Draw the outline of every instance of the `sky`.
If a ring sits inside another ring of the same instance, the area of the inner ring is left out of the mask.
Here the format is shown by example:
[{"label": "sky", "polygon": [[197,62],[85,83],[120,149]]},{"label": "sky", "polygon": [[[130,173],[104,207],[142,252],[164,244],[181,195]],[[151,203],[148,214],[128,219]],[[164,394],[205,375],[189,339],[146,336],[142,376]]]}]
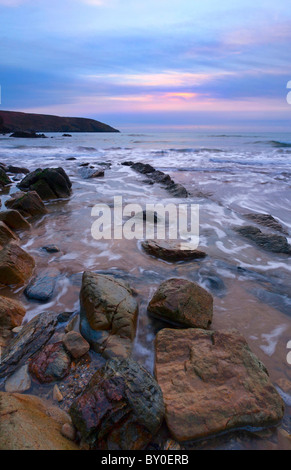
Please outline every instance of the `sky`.
[{"label": "sky", "polygon": [[291,79],[291,4],[290,0],[155,0],[0,0],[0,63],[1,109],[69,116],[91,117],[107,123],[122,130],[133,129],[228,129],[282,131],[290,131],[291,105],[287,103],[287,84]]}]

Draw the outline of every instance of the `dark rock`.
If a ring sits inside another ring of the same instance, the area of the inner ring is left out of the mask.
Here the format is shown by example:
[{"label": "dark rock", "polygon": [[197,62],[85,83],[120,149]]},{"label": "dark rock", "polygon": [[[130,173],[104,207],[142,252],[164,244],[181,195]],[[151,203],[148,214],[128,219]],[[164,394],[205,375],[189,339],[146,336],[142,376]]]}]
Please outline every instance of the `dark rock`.
[{"label": "dark rock", "polygon": [[7,285],[23,284],[28,281],[32,274],[35,266],[35,262],[33,258],[25,251],[21,248],[15,243],[11,243],[0,248],[0,284]]},{"label": "dark rock", "polygon": [[148,164],[144,164],[139,162],[137,163],[133,163],[131,166],[134,170],[140,173],[145,174],[153,173],[156,171],[155,168]]},{"label": "dark rock", "polygon": [[159,332],[156,339],[156,354],[155,373],[159,384],[162,390],[165,403],[167,424],[173,438],[181,442],[210,436],[214,434],[245,427],[255,427],[270,426],[278,423],[282,419],[284,411],[284,403],[280,396],[271,383],[266,369],[257,357],[252,353],[243,337],[237,331],[210,331],[198,329],[177,330],[165,329]]},{"label": "dark rock", "polygon": [[251,220],[256,223],[264,226],[271,229],[276,230],[284,234],[288,235],[288,233],[284,228],[275,218],[268,214],[247,213],[249,214],[244,214],[244,217],[249,218],[247,219]]},{"label": "dark rock", "polygon": [[37,192],[33,191],[26,192],[28,193],[20,192],[14,193],[9,200],[6,201],[5,204],[7,208],[12,209],[19,211],[22,216],[26,217],[30,217],[43,215],[47,213],[47,211],[44,205]]},{"label": "dark rock", "polygon": [[41,383],[49,383],[60,380],[67,376],[70,370],[71,364],[71,358],[64,347],[62,342],[57,342],[59,343],[48,344],[41,349],[38,353],[34,355],[30,362],[29,366],[29,370],[30,374],[34,377]]},{"label": "dark rock", "polygon": [[74,161],[77,159],[74,157],[70,157],[65,159],[68,161]]},{"label": "dark rock", "polygon": [[0,187],[6,186],[11,184],[12,183],[10,179],[7,175],[5,170],[1,167],[0,168]]},{"label": "dark rock", "polygon": [[22,190],[27,191],[36,191],[41,199],[45,200],[49,199],[64,198],[70,196],[71,192],[71,187],[72,185],[70,179],[62,168],[47,168],[43,170],[39,168],[25,177],[17,186]]},{"label": "dark rock", "polygon": [[279,235],[269,234],[261,232],[262,231],[253,226],[246,226],[244,227],[235,227],[236,232],[248,239],[252,241],[258,246],[262,248],[267,251],[278,253],[291,254],[291,245],[289,245],[287,240],[285,236]]},{"label": "dark rock", "polygon": [[65,323],[69,321],[74,314],[76,314],[76,312],[64,312],[58,315],[58,322],[61,323]]},{"label": "dark rock", "polygon": [[60,249],[55,245],[49,245],[42,247],[42,250],[44,250],[48,252],[49,253],[55,253],[60,252]]},{"label": "dark rock", "polygon": [[33,132],[18,131],[11,134],[10,137],[19,138],[46,138],[48,137],[43,134],[37,134],[34,132]]},{"label": "dark rock", "polygon": [[147,253],[161,259],[168,261],[184,261],[203,258],[206,257],[206,253],[202,251],[198,250],[185,250],[181,249],[179,242],[166,240],[147,240],[142,242],[142,246]]},{"label": "dark rock", "polygon": [[108,358],[115,357],[126,357],[130,354],[135,333],[138,305],[132,294],[131,289],[122,281],[111,276],[103,275],[86,271],[83,275],[81,292],[80,293],[81,317],[81,326],[80,330],[83,336],[90,344],[94,350]]},{"label": "dark rock", "polygon": [[9,165],[6,171],[10,173],[17,174],[28,174],[30,171],[26,168]]},{"label": "dark rock", "polygon": [[43,313],[33,318],[31,321],[24,326],[16,337],[12,339],[4,350],[2,354],[0,368],[0,378],[13,373],[18,367],[27,362],[28,359],[45,345],[53,335],[58,322],[56,314],[48,313]]},{"label": "dark rock", "polygon": [[104,170],[102,170],[94,168],[87,168],[83,167],[80,171],[80,175],[85,179],[95,178],[100,177],[104,177]]},{"label": "dark rock", "polygon": [[72,137],[72,135],[70,134],[66,134],[66,133],[61,136],[63,137]]},{"label": "dark rock", "polygon": [[213,298],[207,291],[195,283],[182,279],[171,279],[162,283],[154,295],[148,306],[149,313],[155,317],[174,324],[183,325],[188,327],[201,328],[205,329],[209,327],[212,321],[213,311]]},{"label": "dark rock", "polygon": [[24,292],[27,298],[44,302],[48,301],[52,297],[54,292],[57,279],[60,275],[59,271],[53,268],[49,268],[39,274],[36,278],[32,279],[28,286],[26,288]]},{"label": "dark rock", "polygon": [[0,214],[0,221],[4,222],[10,229],[15,230],[25,230],[30,229],[30,225],[28,221],[16,210],[12,210],[1,211]]},{"label": "dark rock", "polygon": [[136,362],[128,359],[120,361],[111,360],[100,370],[95,373],[85,390],[74,402],[69,411],[75,426],[81,434],[83,440],[88,444],[91,449],[122,450],[135,450],[144,449],[159,429],[164,415],[164,407],[162,394],[158,385],[152,376]]}]

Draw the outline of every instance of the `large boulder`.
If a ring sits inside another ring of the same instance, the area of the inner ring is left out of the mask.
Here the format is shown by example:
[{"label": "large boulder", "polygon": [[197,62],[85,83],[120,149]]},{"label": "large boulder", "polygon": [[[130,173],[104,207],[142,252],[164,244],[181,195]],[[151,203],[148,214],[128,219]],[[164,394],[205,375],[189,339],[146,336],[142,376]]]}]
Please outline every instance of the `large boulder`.
[{"label": "large boulder", "polygon": [[61,341],[56,343],[48,344],[42,348],[39,352],[34,355],[30,362],[29,366],[29,370],[30,374],[36,378],[40,383],[49,383],[60,380],[66,377],[70,371],[71,363],[71,357],[66,351]]},{"label": "large boulder", "polygon": [[18,242],[19,240],[18,236],[9,229],[9,228],[4,222],[0,221],[0,245],[3,246],[10,243],[12,241]]},{"label": "large boulder", "polygon": [[155,372],[157,380],[162,390],[165,403],[167,424],[171,433],[176,440],[183,441],[206,437],[214,434],[248,426],[254,428],[273,425],[277,423],[282,419],[284,411],[284,405],[280,396],[271,383],[267,371],[264,366],[249,348],[245,340],[237,331],[208,331],[200,329],[175,330],[164,329],[159,332],[156,338],[156,355]]},{"label": "large boulder", "polygon": [[82,286],[80,294],[81,316],[81,333],[95,351],[108,358],[115,357],[126,357],[130,355],[133,341],[135,335],[136,319],[138,311],[138,306],[130,288],[122,281],[111,276],[98,274],[91,272],[84,272],[82,282]]},{"label": "large boulder", "polygon": [[158,258],[168,261],[172,262],[177,261],[184,261],[196,259],[200,259],[206,257],[206,253],[202,251],[196,249],[192,250],[182,250],[178,242],[171,241],[165,240],[147,240],[142,242],[142,246],[147,253]]},{"label": "large boulder", "polygon": [[212,322],[213,310],[213,299],[211,294],[201,287],[193,282],[188,281],[184,279],[177,279],[173,278],[163,282],[155,293],[148,306],[148,310],[151,315],[158,318],[171,323],[196,328],[208,328]]},{"label": "large boulder", "polygon": [[14,193],[11,197],[11,199],[9,199],[5,202],[5,206],[10,209],[18,210],[22,216],[26,217],[30,217],[43,215],[47,213],[47,209],[45,208],[44,204],[40,198],[36,191],[30,191],[26,193],[20,192]]},{"label": "large boulder", "polygon": [[32,276],[33,270],[35,266],[35,262],[33,258],[25,251],[16,244],[15,243],[11,243],[3,247],[0,247],[0,284],[5,285],[9,285],[22,284],[26,282]]},{"label": "large boulder", "polygon": [[23,327],[16,337],[12,339],[2,353],[0,368],[0,378],[7,376],[13,373],[17,368],[26,363],[28,359],[38,351],[47,343],[54,333],[58,322],[58,315],[51,313],[43,313],[36,316],[29,322],[23,326]]},{"label": "large boulder", "polygon": [[65,412],[45,401],[35,396],[10,393],[0,392],[0,450],[78,450],[78,446],[73,442],[62,435],[61,431],[64,424],[70,424],[70,418]]},{"label": "large boulder", "polygon": [[40,168],[28,174],[18,185],[21,190],[28,191],[36,191],[42,200],[46,200],[50,199],[63,198],[70,196],[71,192],[71,188],[72,184],[69,178],[63,169],[64,168],[50,168],[42,169]]},{"label": "large boulder", "polygon": [[162,394],[160,388],[153,377],[137,363],[129,359],[120,361],[112,360],[108,361],[104,367],[96,372],[82,394],[75,400],[69,411],[74,425],[80,432],[83,440],[93,449],[124,450],[133,450],[144,449],[159,429],[164,415],[164,407]]},{"label": "large boulder", "polygon": [[12,210],[1,211],[0,214],[0,221],[4,222],[11,230],[25,230],[30,229],[30,225],[28,221],[16,210]]},{"label": "large boulder", "polygon": [[291,255],[291,246],[288,242],[287,238],[281,235],[264,233],[259,229],[253,226],[245,226],[243,227],[235,227],[236,232],[255,243],[256,245],[265,250],[276,253],[282,253],[286,254]]}]

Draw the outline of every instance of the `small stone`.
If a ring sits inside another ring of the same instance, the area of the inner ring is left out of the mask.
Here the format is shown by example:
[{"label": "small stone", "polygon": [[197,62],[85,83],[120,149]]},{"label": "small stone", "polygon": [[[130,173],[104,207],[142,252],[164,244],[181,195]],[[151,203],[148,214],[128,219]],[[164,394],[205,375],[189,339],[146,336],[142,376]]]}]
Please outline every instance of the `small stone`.
[{"label": "small stone", "polygon": [[77,359],[81,357],[87,353],[89,351],[90,347],[88,342],[83,338],[81,334],[75,331],[72,331],[67,333],[64,337],[63,342],[66,348],[71,354],[75,359]]},{"label": "small stone", "polygon": [[49,253],[55,253],[60,252],[60,249],[55,245],[48,245],[43,247],[42,246],[42,250],[43,250]]},{"label": "small stone", "polygon": [[65,437],[72,441],[74,441],[76,437],[76,432],[74,427],[68,423],[64,423],[61,429],[61,434]]},{"label": "small stone", "polygon": [[12,332],[15,334],[21,333],[20,332],[23,328],[23,326],[19,326],[14,328],[13,328]]},{"label": "small stone", "polygon": [[29,375],[28,368],[28,364],[25,364],[25,365],[21,367],[8,378],[5,383],[5,391],[8,392],[14,392],[21,393],[26,391],[30,389],[31,385],[31,379]]},{"label": "small stone", "polygon": [[63,401],[63,396],[59,389],[58,385],[56,384],[53,389],[53,400],[60,402]]}]

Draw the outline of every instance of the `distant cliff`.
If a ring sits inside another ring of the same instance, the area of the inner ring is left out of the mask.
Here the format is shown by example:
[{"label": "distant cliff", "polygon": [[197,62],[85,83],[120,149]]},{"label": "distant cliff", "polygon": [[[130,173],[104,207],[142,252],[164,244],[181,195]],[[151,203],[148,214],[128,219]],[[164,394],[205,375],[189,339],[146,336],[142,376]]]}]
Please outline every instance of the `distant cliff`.
[{"label": "distant cliff", "polygon": [[61,117],[52,115],[34,114],[9,111],[0,111],[0,133],[7,132],[25,131],[30,132],[120,132],[108,125],[92,119],[82,118]]}]

